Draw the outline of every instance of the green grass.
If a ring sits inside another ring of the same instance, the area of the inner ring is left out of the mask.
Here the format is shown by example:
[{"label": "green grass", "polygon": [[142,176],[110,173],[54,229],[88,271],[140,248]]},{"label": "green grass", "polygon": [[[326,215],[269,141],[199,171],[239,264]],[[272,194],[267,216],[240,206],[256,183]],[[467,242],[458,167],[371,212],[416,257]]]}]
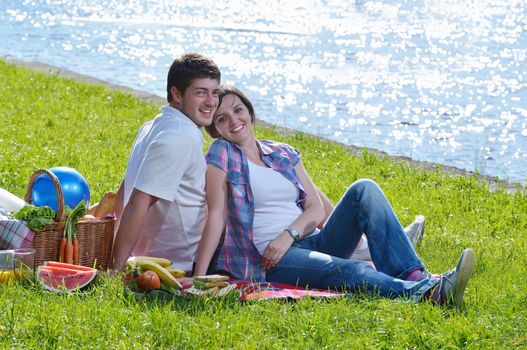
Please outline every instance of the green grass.
[{"label": "green grass", "polygon": [[[476,252],[476,270],[465,295],[465,308],[460,312],[427,304],[418,304],[368,297],[357,297],[328,301],[304,300],[298,303],[268,302],[240,303],[229,300],[199,300],[162,303],[133,301],[123,295],[121,278],[103,280],[86,295],[57,296],[35,287],[0,287],[0,342],[3,348],[100,348],[133,349],[162,348],[242,348],[255,349],[278,348],[454,348],[527,348],[527,195],[524,188],[512,194],[501,188],[490,192],[486,184],[472,177],[453,176],[438,169],[427,171],[366,152],[355,156],[345,147],[304,134],[259,126],[258,137],[286,141],[302,151],[304,163],[314,180],[335,203],[353,181],[360,178],[371,178],[381,185],[403,224],[411,222],[417,213],[427,216],[426,236],[418,252],[427,267],[435,273],[453,268],[463,248],[470,247]],[[0,186],[23,198],[30,175],[37,169],[68,165],[78,170],[88,179],[95,201],[107,190],[116,190],[123,176],[130,149],[138,127],[157,113],[159,107],[120,92],[111,92],[104,87],[79,83],[50,74],[40,74],[0,62]]]}]

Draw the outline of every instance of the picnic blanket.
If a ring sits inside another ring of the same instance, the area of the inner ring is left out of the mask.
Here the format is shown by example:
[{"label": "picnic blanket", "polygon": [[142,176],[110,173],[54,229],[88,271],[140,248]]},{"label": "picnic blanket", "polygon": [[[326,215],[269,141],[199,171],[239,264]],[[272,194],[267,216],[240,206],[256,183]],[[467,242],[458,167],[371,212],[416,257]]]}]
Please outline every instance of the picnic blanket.
[{"label": "picnic blanket", "polygon": [[237,284],[237,289],[240,290],[240,301],[259,300],[279,299],[288,300],[299,300],[306,297],[321,299],[340,297],[347,295],[344,293],[330,290],[312,289],[284,284],[274,283],[254,283],[247,281],[228,281]]},{"label": "picnic blanket", "polygon": [[0,215],[0,249],[8,249],[31,248],[34,236],[34,232],[30,230],[27,226],[25,221],[10,219],[4,216]]},{"label": "picnic blanket", "polygon": [[[191,288],[191,284],[186,286],[174,293],[169,292],[162,289],[155,289],[147,293],[143,293],[133,292],[125,286],[125,293],[134,296],[136,300],[144,299],[167,300],[171,300],[179,298],[200,298],[204,297],[213,299],[230,295],[235,295],[238,300],[243,302],[247,301],[268,300],[275,299],[289,301],[297,301],[307,297],[317,299],[323,299],[345,297],[346,293],[328,290],[312,289],[284,284],[264,282],[265,283],[257,283],[249,281],[231,279],[227,281],[236,288],[230,288],[230,294],[205,294],[199,296],[191,293],[187,293],[186,290]],[[192,278],[183,278],[189,280]]]}]

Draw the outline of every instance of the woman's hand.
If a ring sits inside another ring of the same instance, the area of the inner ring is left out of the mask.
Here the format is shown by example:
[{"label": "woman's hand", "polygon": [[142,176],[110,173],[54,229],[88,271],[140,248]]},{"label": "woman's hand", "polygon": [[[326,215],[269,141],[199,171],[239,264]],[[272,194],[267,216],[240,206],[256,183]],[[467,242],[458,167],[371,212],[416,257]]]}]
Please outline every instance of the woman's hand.
[{"label": "woman's hand", "polygon": [[267,246],[263,253],[263,264],[266,271],[274,267],[282,258],[294,242],[294,239],[290,236],[288,232],[284,231],[272,241]]}]

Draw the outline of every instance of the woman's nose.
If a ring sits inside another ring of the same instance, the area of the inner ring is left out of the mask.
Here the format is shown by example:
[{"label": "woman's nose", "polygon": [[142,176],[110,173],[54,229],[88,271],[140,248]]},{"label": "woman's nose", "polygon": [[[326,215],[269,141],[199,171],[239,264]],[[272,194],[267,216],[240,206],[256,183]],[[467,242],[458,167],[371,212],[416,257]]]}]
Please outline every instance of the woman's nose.
[{"label": "woman's nose", "polygon": [[230,126],[235,126],[237,124],[238,120],[239,119],[235,116],[231,115],[228,118],[229,127]]}]

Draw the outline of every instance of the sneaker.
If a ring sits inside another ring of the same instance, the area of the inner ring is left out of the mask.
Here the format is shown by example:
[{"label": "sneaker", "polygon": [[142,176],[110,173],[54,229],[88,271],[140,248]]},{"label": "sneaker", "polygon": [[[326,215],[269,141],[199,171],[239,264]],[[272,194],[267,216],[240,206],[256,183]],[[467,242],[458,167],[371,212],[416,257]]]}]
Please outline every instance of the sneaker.
[{"label": "sneaker", "polygon": [[467,283],[474,271],[474,252],[470,249],[465,249],[461,255],[456,268],[440,276],[439,285],[439,298],[438,303],[442,305],[447,305],[454,304],[458,310],[461,309],[464,292]]},{"label": "sneaker", "polygon": [[414,247],[415,247],[419,246],[423,237],[425,228],[425,217],[422,215],[418,215],[417,217],[416,215],[414,222],[405,228],[404,230],[410,241]]}]

